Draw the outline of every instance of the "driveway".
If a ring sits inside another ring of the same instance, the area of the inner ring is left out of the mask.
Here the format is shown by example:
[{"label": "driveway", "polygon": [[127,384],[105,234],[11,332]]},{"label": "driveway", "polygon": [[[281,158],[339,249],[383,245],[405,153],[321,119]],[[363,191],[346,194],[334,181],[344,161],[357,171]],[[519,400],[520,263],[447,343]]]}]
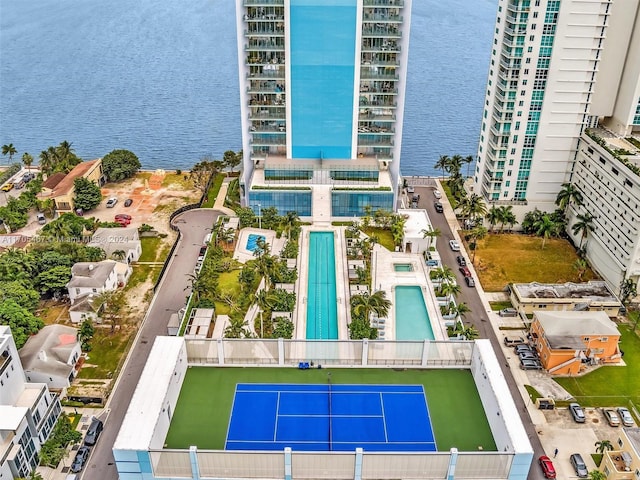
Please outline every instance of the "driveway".
[{"label": "driveway", "polygon": [[106,406],[109,411],[109,416],[102,434],[81,477],[86,480],[116,480],[118,476],[114,462],[112,448],[124,417],[155,338],[167,334],[167,326],[170,316],[185,305],[185,299],[190,294],[188,275],[193,272],[204,237],[208,234],[221,212],[210,209],[195,209],[183,213],[174,219],[173,224],[180,229],[181,237],[154,297]]},{"label": "driveway", "polygon": [[[453,230],[459,228],[453,211],[442,189],[438,189],[443,193],[441,199],[436,199],[433,194],[434,188],[423,186],[415,186],[415,193],[420,195],[418,208],[426,210],[434,228],[440,229],[441,234],[437,239],[437,249],[443,264],[448,266],[456,273],[456,279],[462,290],[457,300],[464,303],[472,310],[465,318],[466,323],[470,323],[478,329],[481,338],[485,338],[490,340],[502,369],[502,371],[522,420],[534,451],[534,460],[528,476],[529,480],[540,480],[544,478],[540,470],[536,465],[538,456],[546,454],[538,437],[536,429],[511,370],[509,359],[505,357],[502,347],[502,338],[498,338],[490,319],[495,315],[488,307],[488,302],[483,302],[477,289],[467,287],[456,260],[456,255],[462,255],[467,259],[467,263],[471,265],[471,256],[464,250],[464,246],[461,241],[462,252],[453,252],[448,245],[451,239],[460,240],[458,236],[454,235]],[[444,204],[444,213],[436,213],[434,206],[435,201]],[[513,366],[519,370],[517,365]]]}]

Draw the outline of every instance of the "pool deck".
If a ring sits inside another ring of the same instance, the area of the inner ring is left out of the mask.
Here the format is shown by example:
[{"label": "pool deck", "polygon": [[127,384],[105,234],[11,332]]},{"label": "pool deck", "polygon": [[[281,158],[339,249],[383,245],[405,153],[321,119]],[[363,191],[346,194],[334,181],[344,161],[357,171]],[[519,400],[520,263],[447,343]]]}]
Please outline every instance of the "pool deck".
[{"label": "pool deck", "polygon": [[271,254],[276,255],[280,253],[287,241],[285,237],[280,238],[276,238],[275,231],[255,228],[245,228],[240,231],[233,258],[242,263],[245,263],[250,260],[255,259],[254,253],[246,248],[248,237],[252,234],[264,236],[267,243],[271,248]]},{"label": "pool deck", "polygon": [[[385,323],[385,340],[395,340],[396,323],[395,312],[395,286],[418,286],[422,288],[423,296],[434,335],[435,340],[448,340],[446,327],[440,320],[441,316],[433,288],[429,279],[428,268],[419,254],[391,252],[379,245],[375,245],[372,256],[372,283],[373,291],[380,290],[385,291],[387,298],[393,303]],[[412,264],[412,271],[405,272],[395,271],[394,264]]]},{"label": "pool deck", "polygon": [[347,325],[349,318],[349,291],[348,272],[346,262],[346,248],[343,228],[330,226],[303,226],[301,233],[301,247],[297,265],[299,274],[297,300],[295,312],[295,326],[294,339],[306,339],[307,298],[308,282],[309,236],[310,232],[334,232],[334,240],[336,271],[337,318],[338,324],[338,339],[349,339]]}]

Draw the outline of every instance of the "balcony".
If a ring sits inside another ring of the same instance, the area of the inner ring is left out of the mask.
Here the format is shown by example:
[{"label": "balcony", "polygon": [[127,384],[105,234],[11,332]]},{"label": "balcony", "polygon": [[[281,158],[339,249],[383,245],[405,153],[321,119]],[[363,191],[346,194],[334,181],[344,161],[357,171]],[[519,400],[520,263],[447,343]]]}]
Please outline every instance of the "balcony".
[{"label": "balcony", "polygon": [[284,27],[283,23],[279,22],[271,22],[267,23],[251,24],[249,29],[244,30],[244,36],[246,37],[267,35],[268,36],[275,36],[279,37],[284,36]]},{"label": "balcony", "polygon": [[252,107],[249,116],[250,120],[256,119],[263,120],[273,120],[286,121],[286,109],[282,107],[267,107],[261,106],[259,107]]},{"label": "balcony", "polygon": [[363,0],[363,4],[366,8],[368,6],[381,7],[402,7],[404,4],[403,0]]},{"label": "balcony", "polygon": [[389,96],[383,97],[377,95],[372,98],[368,98],[367,96],[362,95],[360,96],[359,105],[362,107],[371,106],[378,107],[395,108],[396,104],[394,98]]},{"label": "balcony", "polygon": [[282,134],[271,135],[259,134],[254,134],[250,140],[250,144],[253,146],[274,146],[278,145],[282,146],[286,145],[286,135]]},{"label": "balcony", "polygon": [[363,55],[362,60],[361,66],[364,68],[370,68],[380,66],[380,67],[397,66],[399,65],[399,61],[394,53],[384,54],[378,53],[380,54],[371,54]]},{"label": "balcony", "polygon": [[398,89],[393,87],[392,82],[387,82],[383,85],[378,83],[374,81],[375,85],[360,85],[360,93],[375,93],[381,95],[397,95]]},{"label": "balcony", "polygon": [[399,76],[395,73],[395,69],[390,69],[391,71],[389,72],[384,69],[373,69],[368,66],[361,69],[360,78],[362,80],[388,80],[395,81],[399,80]]},{"label": "balcony", "polygon": [[363,37],[371,37],[394,38],[401,39],[401,33],[395,25],[389,25],[381,24],[375,23],[377,24],[365,24],[362,30]]},{"label": "balcony", "polygon": [[250,66],[256,66],[277,65],[284,65],[285,62],[284,55],[280,56],[274,56],[254,55],[256,54],[247,56],[247,64]]},{"label": "balcony", "polygon": [[244,0],[243,5],[246,6],[283,6],[284,4],[284,0]]},{"label": "balcony", "polygon": [[362,108],[359,112],[359,121],[368,120],[384,120],[395,121],[396,117],[392,109]]},{"label": "balcony", "polygon": [[264,39],[256,40],[250,42],[244,46],[245,51],[284,51],[284,38],[279,38],[277,42],[274,38],[272,41]]},{"label": "balcony", "polygon": [[261,82],[257,81],[252,81],[250,86],[247,90],[247,93],[252,94],[272,94],[281,95],[285,93],[284,84],[279,83],[274,80],[274,81]]},{"label": "balcony", "polygon": [[250,132],[270,133],[279,134],[286,133],[286,127],[284,123],[272,122],[257,122],[250,126]]},{"label": "balcony", "polygon": [[358,146],[370,146],[391,147],[394,145],[393,138],[393,134],[388,133],[381,135],[373,135],[370,133],[358,133]]},{"label": "balcony", "polygon": [[272,67],[280,67],[277,65],[267,65],[264,67],[253,67],[250,72],[246,74],[246,79],[257,79],[255,80],[263,79],[267,79],[284,80],[285,76],[285,68],[269,68]]},{"label": "balcony", "polygon": [[359,134],[363,133],[364,134],[368,133],[373,134],[381,134],[385,135],[394,134],[395,132],[394,128],[390,125],[381,125],[373,124],[369,122],[364,123],[360,123],[358,129]]},{"label": "balcony", "polygon": [[403,17],[394,13],[389,12],[387,13],[374,12],[373,10],[364,11],[363,18],[364,23],[371,22],[382,22],[403,23]]},{"label": "balcony", "polygon": [[372,41],[365,38],[362,44],[362,52],[390,52],[397,53],[401,51],[400,46],[395,42],[386,42]]}]

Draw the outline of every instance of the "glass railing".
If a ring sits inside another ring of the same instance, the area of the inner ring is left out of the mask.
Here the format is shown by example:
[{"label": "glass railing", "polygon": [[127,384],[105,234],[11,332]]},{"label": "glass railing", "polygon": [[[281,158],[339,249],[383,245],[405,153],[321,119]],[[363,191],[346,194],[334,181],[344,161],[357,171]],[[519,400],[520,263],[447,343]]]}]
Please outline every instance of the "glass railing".
[{"label": "glass railing", "polygon": [[246,6],[283,6],[284,4],[284,0],[244,0],[243,5]]}]

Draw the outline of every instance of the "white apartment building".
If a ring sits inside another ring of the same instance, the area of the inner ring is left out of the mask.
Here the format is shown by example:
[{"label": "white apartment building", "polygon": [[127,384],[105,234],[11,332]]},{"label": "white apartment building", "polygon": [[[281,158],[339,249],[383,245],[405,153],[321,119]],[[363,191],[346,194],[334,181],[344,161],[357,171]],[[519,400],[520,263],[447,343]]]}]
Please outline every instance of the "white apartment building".
[{"label": "white apartment building", "polygon": [[[585,247],[587,258],[591,264],[617,293],[623,280],[633,279],[637,284],[640,280],[640,133],[626,138],[637,141],[636,145],[603,129],[593,129],[582,135],[577,160],[571,181],[581,191],[583,198],[583,205],[572,205],[568,212],[568,232],[576,245]],[[581,232],[573,233],[571,226],[580,220],[577,215],[591,215],[593,231],[587,233],[584,239]],[[620,154],[624,151],[630,154]]]},{"label": "white apartment building", "polygon": [[281,214],[294,210],[302,217],[322,221],[364,215],[364,208],[394,210],[400,179],[400,158],[412,0],[236,0],[241,116],[244,155],[241,182],[241,199],[259,215],[262,208],[275,206]]},{"label": "white apartment building", "polygon": [[45,383],[27,383],[14,340],[9,327],[0,325],[0,480],[9,480],[19,477],[26,477],[38,464],[38,453],[42,445],[48,438],[61,412],[59,399],[49,391]]},{"label": "white apartment building", "polygon": [[[631,107],[635,113],[638,106],[637,63],[640,59],[640,39],[633,35],[633,25],[637,24],[638,0],[499,0],[497,17],[478,155],[478,163],[474,178],[474,191],[482,195],[489,203],[515,205],[514,212],[520,217],[535,207],[549,211],[555,208],[554,203],[563,183],[568,181],[575,161],[579,138],[585,127],[595,126],[599,117],[606,117],[617,111],[614,122],[621,131],[632,124]],[[621,72],[630,69],[632,62],[636,71],[634,85],[632,72],[628,72],[629,83],[620,84]]]}]

